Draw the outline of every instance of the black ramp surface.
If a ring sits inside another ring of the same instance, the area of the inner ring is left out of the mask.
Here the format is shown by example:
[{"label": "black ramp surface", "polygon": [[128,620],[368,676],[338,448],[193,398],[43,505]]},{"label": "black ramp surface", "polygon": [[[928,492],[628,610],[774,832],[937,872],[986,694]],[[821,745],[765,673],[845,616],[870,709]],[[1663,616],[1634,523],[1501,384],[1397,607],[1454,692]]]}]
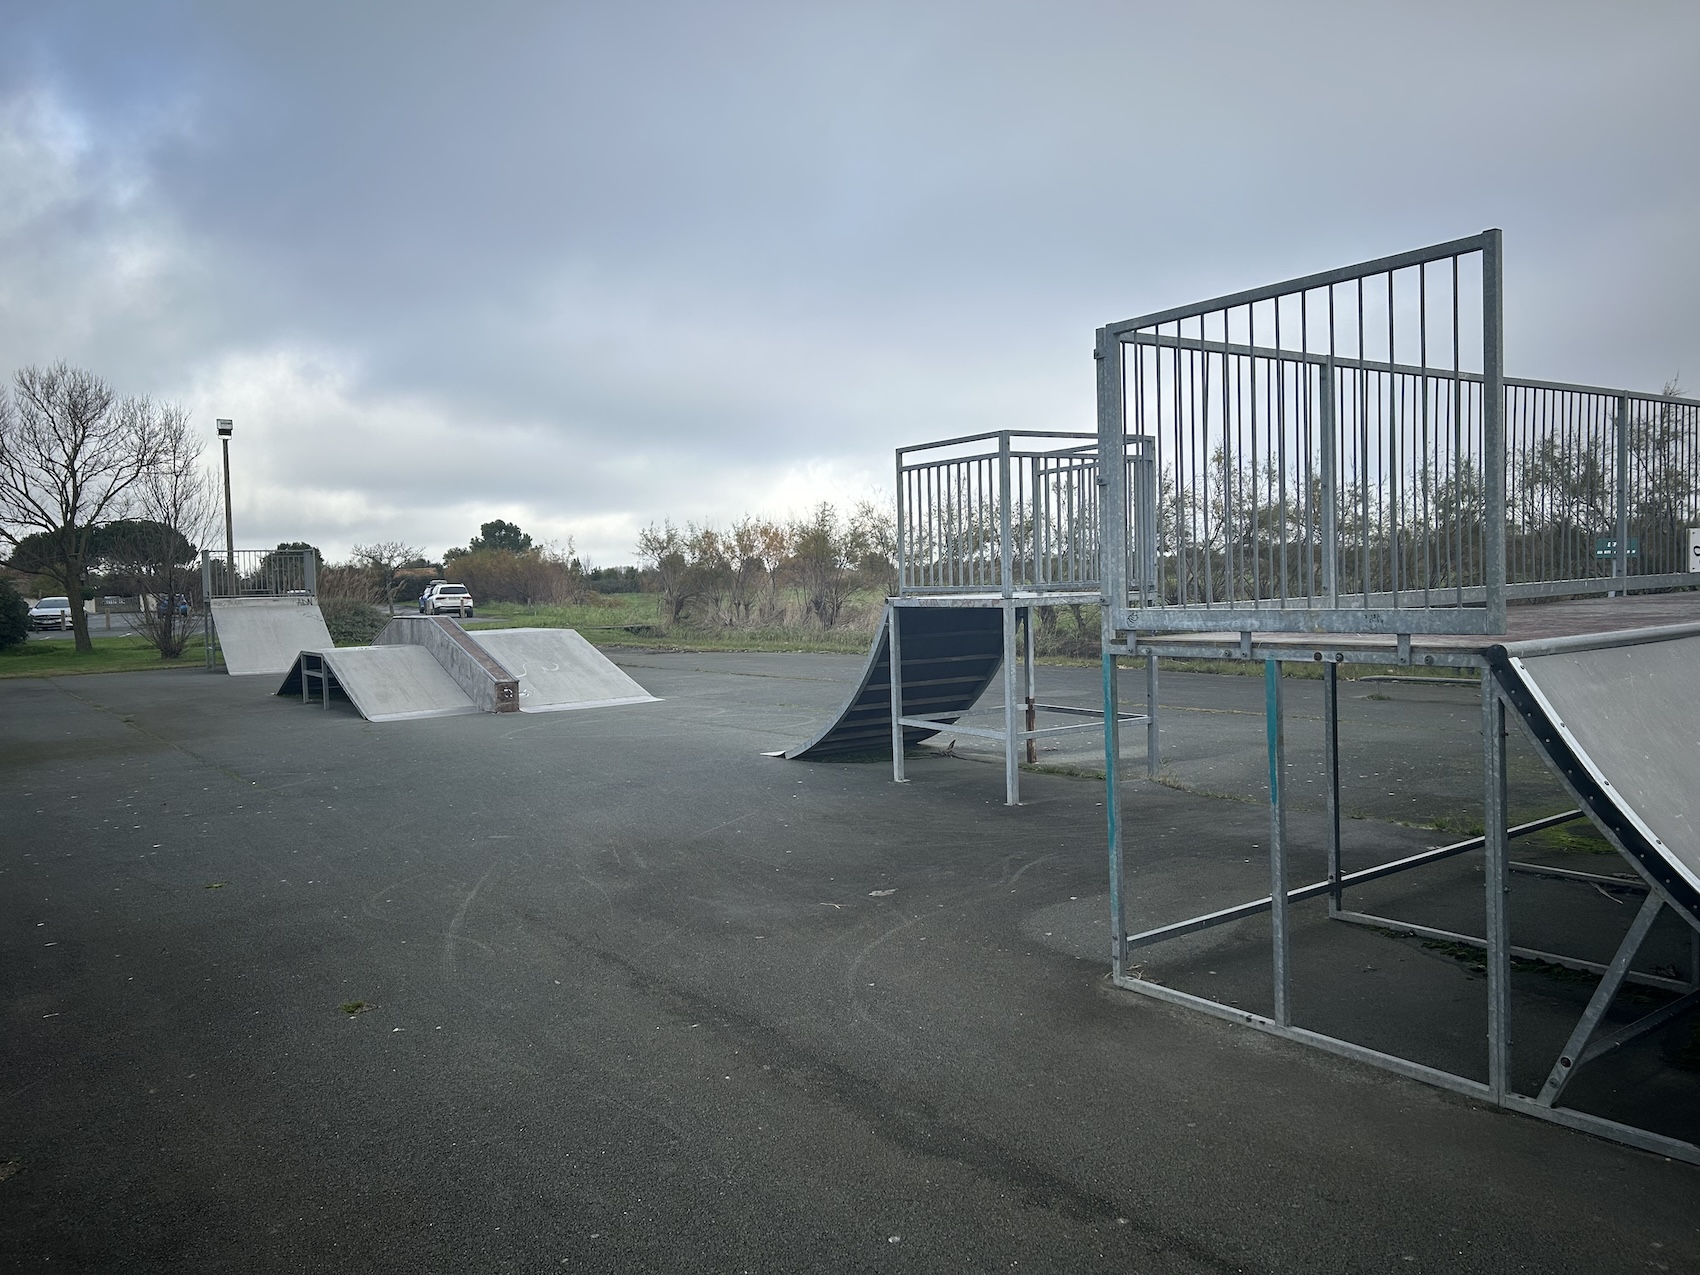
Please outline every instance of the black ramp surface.
[{"label": "black ramp surface", "polygon": [[1692,914],[1700,911],[1700,797],[1700,630],[1687,627],[1552,644],[1495,647],[1492,653],[1498,680],[1551,764],[1564,776],[1590,813]]},{"label": "black ramp surface", "polygon": [[[815,760],[870,753],[891,747],[889,624],[899,614],[904,716],[938,713],[962,715],[972,707],[996,675],[1002,661],[1002,613],[1001,609],[956,607],[922,608],[888,606],[856,688],[834,720],[809,742],[784,754],[789,758]],[[935,729],[905,727],[905,746],[913,746],[939,732]]]}]

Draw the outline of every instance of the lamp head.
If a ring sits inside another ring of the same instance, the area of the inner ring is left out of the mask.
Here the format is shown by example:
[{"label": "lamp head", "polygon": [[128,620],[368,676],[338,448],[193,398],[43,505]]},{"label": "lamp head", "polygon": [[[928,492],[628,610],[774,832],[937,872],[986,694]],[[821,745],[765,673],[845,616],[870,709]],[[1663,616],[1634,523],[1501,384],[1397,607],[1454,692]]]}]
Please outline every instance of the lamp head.
[{"label": "lamp head", "polygon": [[231,419],[221,418],[216,421],[218,435],[222,438],[230,438],[233,432],[233,422]]}]

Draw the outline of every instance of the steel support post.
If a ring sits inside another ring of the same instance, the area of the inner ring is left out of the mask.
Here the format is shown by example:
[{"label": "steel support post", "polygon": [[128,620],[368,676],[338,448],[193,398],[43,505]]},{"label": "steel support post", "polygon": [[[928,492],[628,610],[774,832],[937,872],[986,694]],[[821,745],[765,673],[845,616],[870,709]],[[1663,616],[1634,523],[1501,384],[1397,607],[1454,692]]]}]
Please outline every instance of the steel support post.
[{"label": "steel support post", "polygon": [[1159,776],[1161,766],[1159,713],[1158,708],[1159,682],[1158,656],[1153,653],[1146,656],[1146,713],[1147,775],[1154,780]]},{"label": "steel support post", "polygon": [[1484,774],[1485,927],[1488,1010],[1488,1063],[1489,1089],[1496,1104],[1510,1093],[1510,1037],[1509,984],[1511,955],[1508,910],[1508,796],[1505,737],[1505,708],[1490,670],[1482,670]]},{"label": "steel support post", "polygon": [[1014,806],[1019,804],[1019,724],[1019,654],[1016,631],[1017,608],[1005,601],[1002,608],[1003,630],[1003,667],[1006,805]]},{"label": "steel support post", "polygon": [[1616,492],[1615,547],[1612,575],[1620,579],[1628,576],[1629,451],[1628,398],[1620,395],[1617,399],[1614,426]]},{"label": "steel support post", "polygon": [[1482,470],[1484,481],[1485,514],[1483,538],[1486,605],[1489,632],[1505,632],[1506,528],[1507,515],[1505,447],[1505,400],[1504,379],[1502,233],[1491,228],[1482,234],[1482,330],[1483,352],[1482,401]]},{"label": "steel support post", "polygon": [[1320,365],[1319,410],[1321,505],[1322,581],[1326,604],[1330,610],[1338,608],[1338,530],[1336,390],[1336,372],[1334,362],[1326,361]]},{"label": "steel support post", "polygon": [[1584,1058],[1584,1052],[1620,989],[1630,965],[1663,906],[1663,898],[1650,890],[1626,936],[1601,979],[1536,1099],[1541,1105],[1550,1107],[1554,1104]]},{"label": "steel support post", "polygon": [[[1035,644],[1033,629],[1034,608],[1028,607],[1022,611],[1023,659],[1023,686],[1025,702],[1025,728],[1030,732],[1037,729],[1036,711]],[[1029,738],[1026,742],[1025,753],[1028,764],[1037,764],[1037,739]]]},{"label": "steel support post", "polygon": [[906,783],[904,732],[901,722],[904,712],[901,635],[899,618],[903,609],[888,603],[887,618],[890,712],[891,716],[893,781],[897,783]]},{"label": "steel support post", "polygon": [[1274,997],[1273,1022],[1282,1027],[1291,1026],[1289,954],[1289,909],[1286,854],[1287,833],[1284,794],[1285,769],[1283,682],[1279,660],[1265,661],[1266,703],[1265,707],[1270,789],[1270,835],[1271,915]]},{"label": "steel support post", "polygon": [[1119,732],[1120,720],[1117,657],[1107,649],[1102,655],[1103,701],[1104,705],[1105,797],[1108,843],[1109,889],[1112,941],[1112,970],[1114,979],[1120,979],[1124,973],[1125,923],[1122,893],[1123,877],[1119,767],[1120,757]]},{"label": "steel support post", "polygon": [[1123,875],[1120,804],[1120,712],[1116,657],[1111,648],[1117,641],[1120,618],[1128,606],[1127,565],[1127,480],[1123,356],[1121,342],[1108,327],[1098,328],[1095,343],[1097,425],[1097,481],[1099,493],[1099,575],[1101,591],[1101,654],[1103,679],[1106,808],[1113,974],[1117,980],[1124,976],[1125,921],[1122,895]]},{"label": "steel support post", "polygon": [[1331,661],[1324,665],[1324,758],[1328,829],[1328,847],[1329,915],[1337,915],[1342,907],[1342,862],[1339,752],[1338,729],[1338,666]]}]

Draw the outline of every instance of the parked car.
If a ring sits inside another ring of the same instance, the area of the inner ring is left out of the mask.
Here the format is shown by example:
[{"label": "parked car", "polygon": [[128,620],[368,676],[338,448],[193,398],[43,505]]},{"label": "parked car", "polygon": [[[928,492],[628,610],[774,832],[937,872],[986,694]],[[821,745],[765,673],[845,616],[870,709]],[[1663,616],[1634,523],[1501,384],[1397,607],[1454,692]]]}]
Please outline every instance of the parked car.
[{"label": "parked car", "polygon": [[422,614],[457,614],[464,618],[471,617],[474,612],[474,600],[464,585],[439,582],[433,582],[421,596],[419,606]]},{"label": "parked car", "polygon": [[36,629],[50,629],[71,630],[73,626],[72,610],[68,598],[63,596],[43,598],[30,608],[28,614],[30,627]]}]

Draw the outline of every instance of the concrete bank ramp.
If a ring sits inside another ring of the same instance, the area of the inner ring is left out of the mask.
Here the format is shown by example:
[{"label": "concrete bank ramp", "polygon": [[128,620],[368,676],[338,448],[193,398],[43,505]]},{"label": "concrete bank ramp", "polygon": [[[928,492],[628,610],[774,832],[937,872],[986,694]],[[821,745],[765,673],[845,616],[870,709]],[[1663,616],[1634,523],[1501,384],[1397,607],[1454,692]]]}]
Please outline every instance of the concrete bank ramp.
[{"label": "concrete bank ramp", "polygon": [[574,630],[553,628],[520,628],[468,632],[468,636],[518,680],[518,706],[521,712],[549,712],[650,702],[657,700]]},{"label": "concrete bank ramp", "polygon": [[316,600],[310,596],[213,599],[211,604],[217,639],[223,653],[227,673],[234,675],[282,674],[291,668],[303,650],[332,648],[333,644]]},{"label": "concrete bank ramp", "polygon": [[1700,916],[1700,625],[1499,646],[1489,653],[1497,680],[1538,745],[1590,815],[1683,907]]},{"label": "concrete bank ramp", "polygon": [[300,650],[277,693],[329,704],[330,692],[339,689],[367,720],[379,722],[478,713],[482,711],[427,649],[416,644]]},{"label": "concrete bank ramp", "polygon": [[[1002,663],[1002,611],[994,608],[948,607],[892,607],[888,605],[857,685],[839,713],[808,742],[783,753],[786,758],[815,760],[881,753],[890,756],[891,740],[889,626],[894,615],[899,617],[904,718],[932,713],[966,715],[991,683]],[[911,747],[949,727],[956,717],[948,716],[934,729],[904,727],[905,747]]]}]

